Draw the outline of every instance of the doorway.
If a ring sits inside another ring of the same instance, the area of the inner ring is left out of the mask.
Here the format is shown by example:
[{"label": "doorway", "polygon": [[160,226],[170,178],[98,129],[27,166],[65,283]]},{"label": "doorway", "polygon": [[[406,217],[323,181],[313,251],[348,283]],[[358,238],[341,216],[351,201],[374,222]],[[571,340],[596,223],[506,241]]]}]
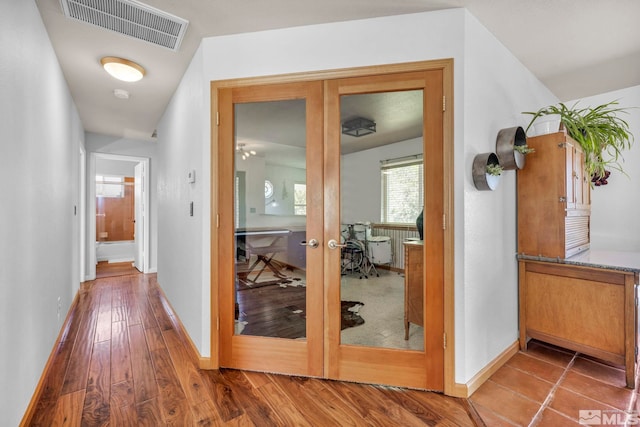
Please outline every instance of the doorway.
[{"label": "doorway", "polygon": [[[220,333],[212,348],[219,348],[220,366],[344,380],[444,390],[445,270],[445,235],[442,218],[448,213],[444,179],[444,79],[442,68],[291,83],[254,85],[225,82],[212,90],[214,110],[219,113],[217,174],[219,183],[217,223],[220,229],[213,264],[218,266]],[[400,176],[411,168],[418,198],[413,203],[395,203],[380,183],[390,181],[389,174]],[[379,213],[395,205],[399,207],[404,224],[393,224]],[[420,239],[415,220],[423,210],[425,240]],[[395,121],[406,121],[391,135],[374,126],[390,126]],[[413,236],[393,237],[384,233],[398,229],[413,232]],[[373,326],[368,333],[354,334],[362,325]],[[366,118],[356,130],[344,125]],[[418,308],[409,321],[407,303]],[[416,283],[411,294],[407,290],[408,282]],[[360,117],[368,112],[380,117]],[[410,258],[408,249],[419,249]],[[395,257],[403,258],[399,264],[391,261]]]},{"label": "doorway", "polygon": [[88,201],[89,227],[87,239],[89,251],[88,280],[96,279],[98,264],[107,266],[102,270],[109,275],[118,275],[139,272],[148,273],[149,233],[148,208],[149,204],[149,158],[99,153],[92,153],[89,165],[89,194]]}]

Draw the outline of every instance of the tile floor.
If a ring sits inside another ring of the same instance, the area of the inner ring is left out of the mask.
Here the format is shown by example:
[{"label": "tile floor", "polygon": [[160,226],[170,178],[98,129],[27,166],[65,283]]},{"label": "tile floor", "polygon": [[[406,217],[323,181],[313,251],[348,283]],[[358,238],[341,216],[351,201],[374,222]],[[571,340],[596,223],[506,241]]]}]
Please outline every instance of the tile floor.
[{"label": "tile floor", "polygon": [[[487,426],[534,426],[538,427],[551,426],[555,427],[587,425],[639,425],[640,419],[637,415],[640,408],[638,404],[638,388],[634,390],[625,387],[625,375],[622,367],[609,364],[581,354],[533,340],[529,345],[527,352],[519,352],[485,382],[471,397],[471,402]],[[600,416],[600,419],[593,418],[580,424],[580,415]],[[579,411],[592,411],[588,413]]]}]

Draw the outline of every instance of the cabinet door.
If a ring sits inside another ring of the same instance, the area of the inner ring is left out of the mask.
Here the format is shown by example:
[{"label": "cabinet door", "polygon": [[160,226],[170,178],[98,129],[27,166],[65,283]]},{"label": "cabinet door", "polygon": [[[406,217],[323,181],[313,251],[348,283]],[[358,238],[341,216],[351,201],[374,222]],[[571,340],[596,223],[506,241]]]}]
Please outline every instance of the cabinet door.
[{"label": "cabinet door", "polygon": [[572,171],[574,186],[574,196],[576,205],[576,209],[582,209],[584,204],[583,195],[583,179],[585,175],[584,170],[584,155],[582,151],[574,147],[573,172]]},{"label": "cabinet door", "polygon": [[576,183],[575,174],[575,163],[576,153],[575,146],[570,143],[566,143],[565,149],[566,157],[565,175],[566,183],[566,209],[568,210],[576,208],[576,200],[575,181]]},{"label": "cabinet door", "polygon": [[576,183],[580,188],[580,195],[579,204],[578,208],[587,210],[590,209],[590,203],[591,177],[586,175],[585,166],[585,156],[584,152],[580,150],[578,153],[576,164],[577,171],[579,171],[578,176],[579,178]]}]

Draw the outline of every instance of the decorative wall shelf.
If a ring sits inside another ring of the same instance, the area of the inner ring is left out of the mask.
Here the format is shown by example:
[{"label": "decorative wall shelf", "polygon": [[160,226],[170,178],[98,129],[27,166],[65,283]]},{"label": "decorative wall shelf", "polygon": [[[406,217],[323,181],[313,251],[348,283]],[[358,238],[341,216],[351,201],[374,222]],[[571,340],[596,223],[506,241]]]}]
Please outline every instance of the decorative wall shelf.
[{"label": "decorative wall shelf", "polygon": [[516,150],[515,147],[520,146],[522,147],[527,145],[527,138],[523,127],[516,127],[506,128],[499,131],[496,140],[496,152],[500,165],[506,170],[522,169],[525,165],[526,155]]},{"label": "decorative wall shelf", "polygon": [[526,153],[534,151],[528,148],[526,133],[522,127],[517,126],[515,127],[501,129],[498,133],[496,139],[496,153],[485,153],[476,155],[473,162],[472,173],[474,184],[478,190],[494,190],[497,186],[502,175],[492,175],[487,172],[487,165],[496,165],[501,167],[503,172],[507,170],[523,169],[525,165]]},{"label": "decorative wall shelf", "polygon": [[486,171],[487,165],[500,165],[499,159],[495,153],[483,153],[477,155],[474,159],[472,169],[473,182],[476,188],[483,191],[488,190],[494,191],[501,179],[501,175],[491,175]]}]

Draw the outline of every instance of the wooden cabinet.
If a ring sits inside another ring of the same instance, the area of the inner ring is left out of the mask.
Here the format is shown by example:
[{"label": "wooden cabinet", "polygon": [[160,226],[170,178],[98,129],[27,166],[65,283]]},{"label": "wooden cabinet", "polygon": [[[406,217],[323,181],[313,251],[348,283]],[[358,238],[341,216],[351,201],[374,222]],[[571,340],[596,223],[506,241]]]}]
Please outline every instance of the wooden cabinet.
[{"label": "wooden cabinet", "polygon": [[609,268],[578,266],[559,263],[534,261],[520,259],[519,264],[520,348],[526,350],[528,339],[533,338],[602,359],[625,367],[627,387],[633,388],[635,384],[636,329],[635,284],[638,280],[638,272],[614,270]]},{"label": "wooden cabinet", "polygon": [[405,340],[408,340],[410,322],[423,327],[424,321],[424,313],[423,290],[424,286],[423,275],[423,241],[410,241],[404,243],[405,259],[405,274],[404,311],[405,333]]},{"label": "wooden cabinet", "polygon": [[526,167],[517,171],[518,243],[518,253],[530,255],[564,259],[589,248],[590,240],[590,180],[586,175],[584,169],[584,154],[578,143],[563,132],[528,138],[527,144],[536,151],[528,155]]}]

